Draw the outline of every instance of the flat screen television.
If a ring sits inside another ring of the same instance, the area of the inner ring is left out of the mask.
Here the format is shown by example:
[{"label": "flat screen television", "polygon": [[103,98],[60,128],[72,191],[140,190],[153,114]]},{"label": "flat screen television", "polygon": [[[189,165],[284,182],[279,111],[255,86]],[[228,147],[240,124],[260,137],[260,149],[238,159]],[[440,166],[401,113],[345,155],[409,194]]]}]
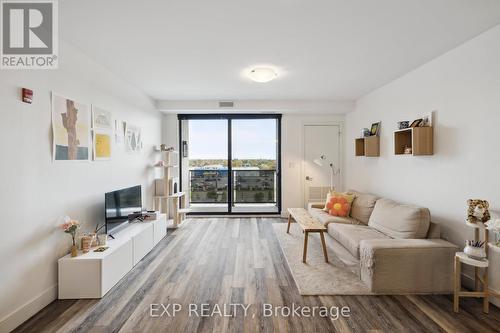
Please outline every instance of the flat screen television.
[{"label": "flat screen television", "polygon": [[142,190],[141,185],[131,187],[127,188],[105,193],[105,211],[106,233],[110,235],[113,231],[115,232],[124,227],[129,223],[129,215],[134,213],[141,212],[142,208]]}]

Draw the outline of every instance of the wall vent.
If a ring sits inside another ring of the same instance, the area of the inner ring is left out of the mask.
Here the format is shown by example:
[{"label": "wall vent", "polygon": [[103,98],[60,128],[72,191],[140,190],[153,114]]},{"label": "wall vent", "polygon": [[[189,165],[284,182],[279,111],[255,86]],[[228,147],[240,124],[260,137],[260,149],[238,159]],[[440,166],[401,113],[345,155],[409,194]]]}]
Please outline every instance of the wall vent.
[{"label": "wall vent", "polygon": [[309,189],[308,198],[306,198],[308,202],[324,202],[329,191],[330,191],[330,187],[320,187],[310,186]]},{"label": "wall vent", "polygon": [[234,102],[230,101],[220,101],[219,104],[219,108],[233,108],[234,106]]}]

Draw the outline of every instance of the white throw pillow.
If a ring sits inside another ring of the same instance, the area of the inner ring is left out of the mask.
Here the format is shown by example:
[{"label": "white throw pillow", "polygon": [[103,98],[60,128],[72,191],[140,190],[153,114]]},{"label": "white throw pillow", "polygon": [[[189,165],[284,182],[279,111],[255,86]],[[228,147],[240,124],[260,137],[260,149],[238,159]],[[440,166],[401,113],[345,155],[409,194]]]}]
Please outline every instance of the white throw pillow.
[{"label": "white throw pillow", "polygon": [[332,196],[333,191],[329,191],[327,194],[324,208],[322,210],[326,212],[330,211],[329,210],[327,207],[327,205],[329,202]]}]

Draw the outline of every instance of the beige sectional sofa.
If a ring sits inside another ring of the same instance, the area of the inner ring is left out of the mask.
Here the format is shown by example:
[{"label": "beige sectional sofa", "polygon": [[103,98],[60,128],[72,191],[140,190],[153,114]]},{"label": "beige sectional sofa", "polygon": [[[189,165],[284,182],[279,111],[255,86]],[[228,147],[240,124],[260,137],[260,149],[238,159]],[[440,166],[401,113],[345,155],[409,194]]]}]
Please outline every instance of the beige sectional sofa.
[{"label": "beige sectional sofa", "polygon": [[328,234],[359,260],[361,280],[375,293],[386,294],[425,293],[451,293],[453,288],[453,261],[454,255],[458,250],[457,246],[440,238],[439,226],[430,221],[430,214],[429,209],[410,205],[401,204],[386,198],[379,198],[370,194],[353,191],[348,191],[356,195],[352,205],[350,217],[345,218],[333,216],[322,210],[324,203],[317,203],[309,204],[309,213],[327,227]]}]

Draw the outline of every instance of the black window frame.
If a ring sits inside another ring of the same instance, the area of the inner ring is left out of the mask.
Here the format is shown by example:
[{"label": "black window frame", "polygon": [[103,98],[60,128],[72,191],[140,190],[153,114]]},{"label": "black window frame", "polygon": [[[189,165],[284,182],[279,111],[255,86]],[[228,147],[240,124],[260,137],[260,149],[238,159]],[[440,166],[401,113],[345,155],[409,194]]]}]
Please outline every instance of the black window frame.
[{"label": "black window frame", "polygon": [[[182,189],[182,163],[183,153],[182,120],[205,120],[223,119],[228,120],[228,206],[227,212],[192,212],[188,215],[281,215],[282,207],[282,181],[281,176],[282,167],[281,154],[282,150],[281,145],[281,124],[282,114],[269,113],[255,114],[251,113],[241,114],[223,113],[225,114],[213,113],[209,114],[178,114],[179,142],[179,184],[179,188]],[[233,193],[232,152],[232,119],[276,119],[277,127],[277,167],[276,171],[277,175],[277,212],[232,212],[233,199],[232,197]]]}]

